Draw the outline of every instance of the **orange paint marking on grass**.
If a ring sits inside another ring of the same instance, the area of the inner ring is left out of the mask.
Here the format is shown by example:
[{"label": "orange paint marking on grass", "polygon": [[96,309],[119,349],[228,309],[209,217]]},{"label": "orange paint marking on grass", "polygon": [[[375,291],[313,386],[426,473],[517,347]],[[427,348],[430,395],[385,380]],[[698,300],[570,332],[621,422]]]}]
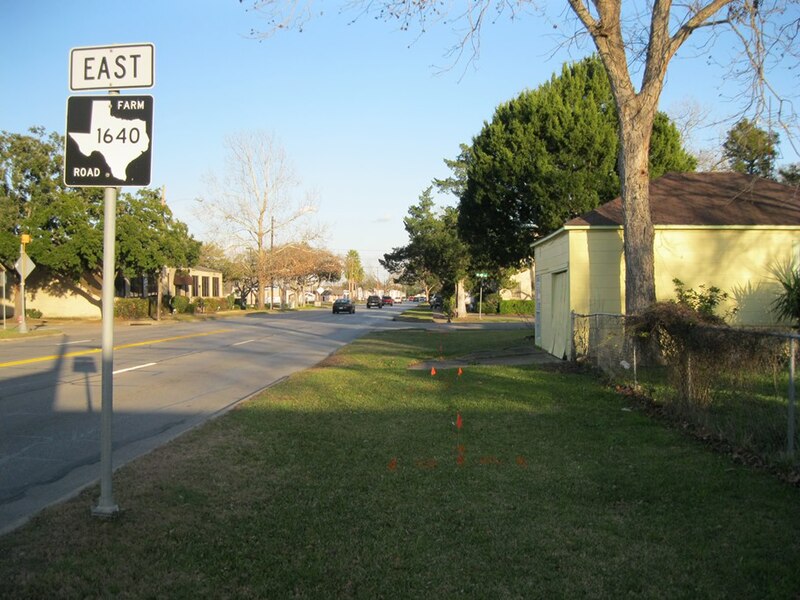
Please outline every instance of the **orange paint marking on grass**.
[{"label": "orange paint marking on grass", "polygon": [[425,459],[420,459],[415,461],[416,466],[421,469],[428,470],[435,469],[438,465],[438,461],[434,458],[429,458]]}]

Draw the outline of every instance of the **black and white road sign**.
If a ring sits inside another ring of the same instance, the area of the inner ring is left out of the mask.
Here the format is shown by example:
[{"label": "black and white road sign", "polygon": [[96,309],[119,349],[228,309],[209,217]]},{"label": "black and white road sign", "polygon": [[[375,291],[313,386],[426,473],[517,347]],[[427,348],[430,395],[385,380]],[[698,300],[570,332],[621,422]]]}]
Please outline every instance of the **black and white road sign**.
[{"label": "black and white road sign", "polygon": [[73,48],[70,53],[69,73],[70,89],[74,91],[120,89],[125,88],[151,88],[154,83],[154,45],[150,43],[142,44],[126,44]]},{"label": "black and white road sign", "polygon": [[74,187],[98,187],[145,186],[150,185],[152,149],[153,96],[143,96],[111,95],[107,96],[73,96],[68,98],[65,144],[64,179],[66,185]]}]

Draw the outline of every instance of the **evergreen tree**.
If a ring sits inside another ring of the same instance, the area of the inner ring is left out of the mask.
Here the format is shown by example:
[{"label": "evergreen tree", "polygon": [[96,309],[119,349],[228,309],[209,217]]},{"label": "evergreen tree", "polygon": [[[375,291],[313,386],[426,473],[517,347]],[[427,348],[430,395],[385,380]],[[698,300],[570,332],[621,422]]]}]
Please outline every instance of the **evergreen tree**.
[{"label": "evergreen tree", "polygon": [[781,183],[796,186],[800,185],[800,163],[794,163],[779,169],[779,174],[781,179]]},{"label": "evergreen tree", "polygon": [[433,287],[441,289],[444,296],[448,297],[454,293],[457,283],[465,278],[470,261],[468,249],[459,237],[457,229],[458,211],[453,207],[447,207],[437,214],[432,197],[432,188],[428,187],[420,196],[418,204],[411,206],[404,220],[404,226],[409,238],[409,244],[384,255],[380,263],[390,272],[399,276],[396,281],[409,285],[423,284],[428,290]]},{"label": "evergreen tree", "polygon": [[[618,153],[617,116],[607,76],[600,60],[595,56],[563,67],[562,72],[536,90],[524,92],[514,99],[498,106],[492,119],[473,140],[472,147],[460,154],[466,162],[466,185],[460,199],[459,231],[482,263],[499,267],[516,266],[531,255],[530,244],[537,238],[556,230],[568,219],[593,209],[620,194],[620,181],[616,170]],[[678,131],[664,114],[659,113],[654,124],[650,158],[651,175],[658,176],[669,171],[693,171],[697,162],[681,148]]]},{"label": "evergreen tree", "polygon": [[774,132],[768,132],[760,128],[753,122],[747,119],[741,119],[728,133],[723,146],[723,154],[733,171],[770,179],[774,179],[775,162],[777,158],[778,134]]}]

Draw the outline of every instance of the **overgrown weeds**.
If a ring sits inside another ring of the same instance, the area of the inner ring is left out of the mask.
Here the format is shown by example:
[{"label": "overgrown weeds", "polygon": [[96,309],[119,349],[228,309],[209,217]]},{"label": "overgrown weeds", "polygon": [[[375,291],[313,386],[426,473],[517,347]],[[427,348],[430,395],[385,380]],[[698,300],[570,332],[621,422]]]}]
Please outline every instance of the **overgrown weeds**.
[{"label": "overgrown weeds", "polygon": [[728,327],[718,318],[676,303],[658,303],[632,321],[632,342],[640,347],[639,356],[650,358],[642,367],[644,380],[649,380],[656,397],[680,418],[688,421],[745,450],[758,453],[772,461],[784,461],[787,444],[787,405],[789,344],[787,338],[760,331],[745,330]]}]

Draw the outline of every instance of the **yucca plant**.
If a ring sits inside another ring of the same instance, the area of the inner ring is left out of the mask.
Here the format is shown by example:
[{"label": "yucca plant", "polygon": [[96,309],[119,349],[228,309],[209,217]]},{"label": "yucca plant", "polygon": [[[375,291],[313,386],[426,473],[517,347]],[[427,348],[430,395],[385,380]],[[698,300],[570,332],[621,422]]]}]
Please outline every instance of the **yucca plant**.
[{"label": "yucca plant", "polygon": [[791,322],[795,328],[800,327],[800,268],[793,263],[788,263],[780,266],[773,269],[773,274],[783,289],[773,301],[771,305],[774,313],[781,318]]}]

